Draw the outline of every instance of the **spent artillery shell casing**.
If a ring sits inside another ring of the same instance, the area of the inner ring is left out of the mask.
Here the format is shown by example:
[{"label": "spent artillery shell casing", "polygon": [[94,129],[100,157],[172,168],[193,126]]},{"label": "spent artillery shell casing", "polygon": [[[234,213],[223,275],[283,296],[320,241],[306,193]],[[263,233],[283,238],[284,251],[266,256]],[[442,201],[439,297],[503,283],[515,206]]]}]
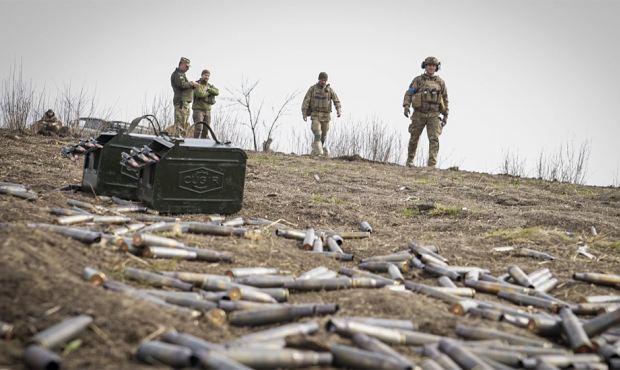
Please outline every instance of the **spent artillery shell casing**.
[{"label": "spent artillery shell casing", "polygon": [[131,204],[127,205],[122,205],[111,208],[111,211],[119,213],[141,212],[145,212],[149,209],[148,208],[144,206],[134,204]]},{"label": "spent artillery shell casing", "polygon": [[159,236],[150,234],[142,233],[137,233],[132,236],[134,246],[138,247],[155,246],[165,247],[172,248],[180,248],[185,247],[185,244],[174,239]]},{"label": "spent artillery shell casing", "polygon": [[316,366],[327,366],[332,364],[332,355],[329,353],[324,353],[286,349],[271,349],[267,351],[261,348],[243,347],[234,347],[222,352],[225,356],[251,368],[262,369],[291,368],[296,368]]},{"label": "spent artillery shell casing", "polygon": [[344,319],[351,321],[355,321],[365,323],[370,325],[388,328],[413,331],[418,329],[418,327],[415,323],[410,320],[391,319],[383,318],[367,317],[353,316],[349,316]]},{"label": "spent artillery shell casing", "polygon": [[554,318],[542,317],[535,317],[529,318],[528,327],[527,325],[528,330],[540,336],[549,337],[557,337],[561,335],[562,331],[562,325],[561,321]]},{"label": "spent artillery shell casing", "polygon": [[493,370],[493,367],[490,366],[468,348],[462,346],[451,340],[441,339],[438,344],[439,350],[446,354],[455,362],[465,370]]},{"label": "spent artillery shell casing", "polygon": [[363,232],[367,232],[372,233],[373,231],[373,230],[370,224],[366,221],[362,221],[359,225],[359,230]]},{"label": "spent artillery shell casing", "polygon": [[439,254],[438,255],[438,250],[436,246],[428,245],[424,246],[416,243],[409,243],[408,246],[409,250],[413,253],[418,257],[419,257],[424,254],[428,254],[433,255],[433,256],[442,260],[447,263],[448,261],[447,259]]},{"label": "spent artillery shell casing", "polygon": [[319,331],[320,327],[317,321],[309,321],[307,322],[286,324],[275,328],[258,331],[234,339],[231,343],[232,345],[247,342],[253,342],[266,341],[280,339],[290,336],[301,335],[310,335]]},{"label": "spent artillery shell casing", "polygon": [[129,267],[125,267],[123,271],[124,275],[132,279],[139,281],[145,282],[155,286],[166,286],[175,288],[181,290],[188,291],[192,290],[193,285],[188,283],[183,282],[177,279],[143,270],[133,268]]},{"label": "spent artillery shell casing", "polygon": [[202,289],[209,291],[230,291],[236,288],[240,290],[240,294],[243,299],[267,303],[277,303],[276,299],[267,293],[257,288],[228,281],[211,278],[207,278],[203,280]]},{"label": "spent artillery shell casing", "polygon": [[363,270],[367,270],[367,271],[387,273],[390,265],[395,265],[403,272],[409,272],[409,266],[406,260],[399,263],[388,262],[382,261],[372,261],[360,263],[358,267]]},{"label": "spent artillery shell casing", "polygon": [[[289,294],[289,293],[288,289],[283,288],[279,287],[275,287],[271,288],[258,288],[256,289],[260,289],[259,292],[267,294],[279,302],[284,302],[288,300]],[[241,298],[244,298],[244,290],[242,290],[241,293]]]},{"label": "spent artillery shell casing", "polygon": [[534,250],[527,248],[520,248],[517,253],[517,255],[522,256],[535,258],[545,260],[554,260],[557,258],[556,257],[552,255],[547,253]]},{"label": "spent artillery shell casing", "polygon": [[381,353],[364,350],[349,346],[337,344],[330,345],[330,350],[333,356],[333,361],[336,366],[357,369],[380,370],[409,370],[414,369],[410,363],[406,363],[394,357]]},{"label": "spent artillery shell casing", "polygon": [[146,227],[147,226],[143,223],[134,223],[121,227],[117,228],[111,231],[112,234],[117,235],[124,235],[131,232],[135,232]]},{"label": "spent artillery shell casing", "polygon": [[161,221],[163,222],[158,222],[148,226],[144,227],[141,231],[141,233],[167,232],[171,233],[176,236],[183,234],[187,230],[186,226],[178,222],[165,222]]},{"label": "spent artillery shell casing", "polygon": [[[273,307],[240,311],[235,311],[230,314],[229,319],[230,324],[238,326],[249,326],[262,325],[289,321],[308,316],[313,316],[320,313],[327,314],[337,311],[337,305],[327,304],[329,305],[284,305],[281,307]],[[321,311],[326,311],[325,313]]]},{"label": "spent artillery shell casing", "polygon": [[413,256],[407,251],[400,252],[386,255],[377,256],[373,256],[366,258],[362,259],[361,262],[372,262],[376,261],[389,262],[403,262],[408,260]]},{"label": "spent artillery shell casing", "polygon": [[0,185],[0,193],[13,196],[27,200],[35,201],[38,197],[36,193],[20,186]]},{"label": "spent artillery shell casing", "polygon": [[410,267],[414,267],[418,269],[423,269],[425,265],[420,259],[414,256],[413,256],[408,260],[408,264]]},{"label": "spent artillery shell casing", "polygon": [[429,254],[423,254],[418,258],[426,265],[433,264],[447,268],[448,264],[442,260],[433,256]]},{"label": "spent artillery shell casing", "polygon": [[578,304],[573,304],[569,306],[573,313],[580,315],[597,315],[601,314],[615,310],[618,306],[617,304],[595,303],[580,303]]},{"label": "spent artillery shell casing", "polygon": [[302,244],[303,249],[307,250],[311,250],[313,247],[314,240],[316,239],[316,235],[315,232],[313,228],[310,228],[305,231],[305,235]]},{"label": "spent artillery shell casing", "polygon": [[211,351],[220,351],[224,350],[224,346],[220,344],[209,342],[201,338],[192,335],[187,333],[181,333],[174,331],[169,331],[164,333],[161,338],[163,342],[174,344],[188,348],[195,352],[202,350]]},{"label": "spent artillery shell casing", "polygon": [[312,247],[312,251],[315,252],[323,252],[324,250],[324,248],[323,241],[319,238],[318,237],[314,239]]},{"label": "spent artillery shell casing", "polygon": [[529,279],[533,282],[538,279],[542,276],[548,274],[552,273],[551,272],[548,268],[543,268],[532,272],[529,274],[528,275]]},{"label": "spent artillery shell casing", "polygon": [[465,280],[472,280],[476,281],[479,280],[481,272],[479,271],[481,270],[471,270],[465,274]]},{"label": "spent artillery shell casing", "polygon": [[344,253],[338,252],[309,252],[315,254],[313,255],[321,256],[338,260],[345,261],[352,261],[354,256],[351,254]]},{"label": "spent artillery shell casing", "polygon": [[427,295],[434,298],[438,299],[451,304],[456,303],[462,300],[462,297],[452,294],[440,291],[435,287],[417,283],[407,280],[405,283],[405,287],[409,290]]},{"label": "spent artillery shell casing", "polygon": [[608,329],[616,325],[620,324],[620,309],[618,309],[613,311],[606,313],[601,314],[591,319],[583,324],[583,329],[588,337],[592,338],[604,332]]},{"label": "spent artillery shell casing", "polygon": [[197,300],[205,300],[200,293],[196,292],[188,292],[184,291],[182,292],[174,291],[170,291],[158,289],[139,289],[139,291],[148,294],[156,296],[161,298],[165,300],[167,297],[178,298],[183,298],[188,299],[186,298]]},{"label": "spent artillery shell casing", "polygon": [[441,287],[443,287],[456,288],[457,286],[449,277],[445,276],[441,276],[438,278],[438,282]]},{"label": "spent artillery shell casing", "polygon": [[543,292],[548,292],[554,288],[559,284],[559,280],[556,278],[551,278],[536,286],[536,290]]},{"label": "spent artillery shell casing", "polygon": [[440,336],[411,330],[406,330],[382,327],[366,323],[361,321],[353,320],[346,318],[339,318],[333,317],[326,323],[326,329],[331,332],[336,332],[347,336],[351,336],[357,333],[362,333],[374,338],[378,339],[385,343],[407,345],[421,345],[438,342],[441,338]]},{"label": "spent artillery shell casing", "polygon": [[548,342],[533,338],[525,337],[511,334],[492,329],[480,327],[474,327],[457,324],[454,332],[459,336],[469,339],[498,339],[503,340],[511,344],[518,344],[543,347],[550,346]]},{"label": "spent artillery shell casing", "polygon": [[92,221],[95,223],[104,224],[124,224],[129,222],[132,220],[128,217],[120,216],[95,216]]},{"label": "spent artillery shell casing", "polygon": [[93,268],[89,267],[85,267],[83,273],[83,279],[97,286],[102,286],[106,279],[106,275],[103,273]]},{"label": "spent artillery shell casing", "polygon": [[218,279],[226,281],[231,281],[230,277],[223,275],[216,275],[199,273],[189,272],[165,271],[159,273],[163,275],[175,278],[185,282],[191,283],[195,285],[200,286],[206,278]]},{"label": "spent artillery shell casing", "polygon": [[61,363],[61,358],[55,353],[44,347],[35,345],[30,345],[25,349],[23,356],[24,361],[29,369],[36,370],[51,370],[60,369]]},{"label": "spent artillery shell casing", "polygon": [[475,290],[471,288],[463,287],[454,287],[456,288],[448,287],[435,287],[434,289],[440,292],[442,292],[454,295],[463,297],[474,298],[475,294]]},{"label": "spent artillery shell casing", "polygon": [[306,236],[306,232],[305,231],[290,229],[276,229],[275,231],[275,235],[278,236],[282,237],[286,239],[291,239],[303,241],[304,240]]},{"label": "spent artillery shell casing", "polygon": [[222,222],[222,226],[233,227],[238,227],[243,226],[245,225],[245,221],[244,218],[240,217],[236,217]]},{"label": "spent artillery shell casing", "polygon": [[259,267],[250,267],[246,268],[232,268],[226,271],[226,275],[232,278],[233,277],[237,278],[242,277],[253,275],[275,275],[279,273],[277,269],[273,268]]},{"label": "spent artillery shell casing", "polygon": [[28,224],[29,227],[39,228],[51,231],[58,234],[62,235],[87,244],[98,243],[101,239],[102,235],[100,232],[96,232],[84,229],[77,228],[71,227],[54,225],[42,224]]},{"label": "spent artillery shell casing", "polygon": [[180,218],[174,217],[156,215],[144,214],[140,214],[133,217],[140,222],[171,222],[173,223],[180,222]]},{"label": "spent artillery shell casing", "polygon": [[93,317],[86,315],[80,315],[65,320],[46,329],[35,334],[30,341],[30,343],[36,344],[48,349],[53,349],[73,339],[89,326],[93,321]]},{"label": "spent artillery shell casing", "polygon": [[218,303],[218,307],[226,312],[245,310],[259,309],[264,308],[273,307],[276,308],[281,306],[277,303],[265,303],[252,301],[238,300],[220,300]]},{"label": "spent artillery shell casing", "polygon": [[554,313],[559,313],[560,305],[556,302],[541,298],[519,293],[504,291],[499,291],[497,295],[498,297],[503,298],[512,302],[520,305],[533,306],[537,307],[544,308]]},{"label": "spent artillery shell casing", "polygon": [[478,302],[474,300],[468,299],[466,299],[452,304],[449,309],[450,312],[456,315],[462,316],[469,312],[471,309],[479,307],[478,306]]},{"label": "spent artillery shell casing", "polygon": [[499,310],[491,308],[485,307],[468,307],[465,305],[462,306],[462,308],[451,307],[451,312],[458,315],[458,312],[468,310],[465,312],[479,317],[489,320],[498,322],[502,320],[504,314]]},{"label": "spent artillery shell casing", "polygon": [[351,277],[368,277],[385,283],[386,284],[393,284],[396,282],[392,279],[388,278],[375,274],[368,271],[349,268],[341,267],[338,272],[339,274]]},{"label": "spent artillery shell casing", "polygon": [[73,199],[67,199],[67,204],[76,207],[83,209],[92,210],[97,210],[97,206],[94,205],[90,203],[77,200]]},{"label": "spent artillery shell casing", "polygon": [[461,370],[461,367],[457,364],[448,356],[438,350],[438,345],[435,343],[431,344],[427,344],[422,347],[422,354],[431,358],[438,367],[442,370]]},{"label": "spent artillery shell casing", "polygon": [[259,288],[272,288],[283,287],[286,282],[289,282],[294,280],[293,276],[287,275],[251,275],[240,277],[235,279],[235,282],[242,284],[251,286]]},{"label": "spent artillery shell casing", "polygon": [[325,243],[330,252],[344,254],[344,252],[336,241],[336,240],[331,237],[327,237],[325,240]]},{"label": "spent artillery shell casing", "polygon": [[469,287],[481,292],[493,294],[497,294],[501,291],[512,292],[526,294],[531,293],[532,289],[505,283],[490,282],[492,281],[485,281],[481,279],[476,281],[474,280],[465,280],[464,283],[465,286]]},{"label": "spent artillery shell casing", "polygon": [[216,351],[199,350],[193,352],[198,359],[201,366],[208,369],[235,370],[252,370],[252,368],[246,366],[226,356],[224,353]]},{"label": "spent artillery shell casing", "polygon": [[610,274],[595,273],[591,273],[586,272],[586,273],[573,273],[573,279],[590,283],[602,285],[608,285],[618,287],[620,287],[620,275]]},{"label": "spent artillery shell casing", "polygon": [[187,224],[187,230],[189,233],[204,234],[218,236],[230,236],[245,237],[248,231],[247,229],[239,227],[234,227],[200,223],[191,222]]},{"label": "spent artillery shell casing", "polygon": [[445,267],[439,265],[433,264],[426,264],[423,269],[426,272],[436,276],[446,276],[452,280],[456,281],[460,281],[462,280],[462,276],[456,272],[450,270]]},{"label": "spent artillery shell casing", "polygon": [[338,273],[335,271],[331,270],[327,270],[315,276],[314,279],[325,279],[334,278],[338,277]]},{"label": "spent artillery shell casing", "polygon": [[580,303],[620,303],[620,296],[616,295],[601,295],[597,296],[590,296],[580,297],[579,300]]},{"label": "spent artillery shell casing", "polygon": [[53,207],[49,210],[52,215],[61,216],[70,216],[82,214],[82,213],[73,209],[63,208],[57,207]]},{"label": "spent artillery shell casing", "polygon": [[316,277],[326,272],[331,271],[326,267],[324,266],[320,266],[313,269],[307,271],[295,279],[295,280],[316,279]]},{"label": "spent artillery shell casing", "polygon": [[143,256],[149,258],[162,259],[197,260],[197,253],[187,250],[178,248],[174,248],[154,246],[148,246],[150,247],[145,247],[142,253]]},{"label": "spent artillery shell casing", "polygon": [[198,363],[198,358],[193,354],[191,349],[178,345],[156,341],[150,341],[140,344],[136,353],[136,357],[143,362],[155,365],[156,364],[164,364],[176,368],[195,367]]},{"label": "spent artillery shell casing", "polygon": [[525,287],[534,289],[534,285],[528,276],[521,268],[515,265],[508,267],[508,272],[514,281],[518,284]]},{"label": "spent artillery shell casing", "polygon": [[400,270],[395,264],[391,263],[388,266],[388,273],[391,279],[393,279],[401,283],[402,283],[406,280],[405,279]]},{"label": "spent artillery shell casing", "polygon": [[284,283],[284,288],[294,290],[306,291],[321,290],[331,290],[346,289],[351,288],[352,284],[351,278],[347,277],[338,277],[340,278],[322,279],[311,279],[295,280],[288,282]]},{"label": "spent artillery shell casing", "polygon": [[[439,364],[434,360],[433,359],[425,358],[420,364],[422,370],[445,370],[445,367]],[[460,367],[457,368],[460,369]]]},{"label": "spent artillery shell casing", "polygon": [[65,216],[57,218],[56,222],[60,225],[70,225],[80,223],[89,222],[93,220],[95,216],[94,215],[90,215],[78,214],[80,215]]},{"label": "spent artillery shell casing", "polygon": [[182,249],[195,253],[196,253],[198,260],[210,262],[223,262],[232,263],[234,259],[232,253],[225,251],[217,251],[203,248],[187,247],[182,247]]},{"label": "spent artillery shell casing", "polygon": [[400,362],[408,368],[413,368],[415,364],[410,360],[396,351],[391,347],[380,341],[374,338],[370,337],[365,334],[361,333],[354,334],[352,339],[356,346],[364,350],[372,352],[379,353],[383,354]]}]

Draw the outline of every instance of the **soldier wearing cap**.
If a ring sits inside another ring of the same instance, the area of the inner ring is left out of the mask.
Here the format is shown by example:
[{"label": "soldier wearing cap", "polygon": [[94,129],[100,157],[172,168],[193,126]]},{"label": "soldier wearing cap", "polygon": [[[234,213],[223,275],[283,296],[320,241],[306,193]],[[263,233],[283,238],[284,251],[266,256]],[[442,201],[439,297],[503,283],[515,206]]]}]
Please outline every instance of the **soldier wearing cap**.
[{"label": "soldier wearing cap", "polygon": [[193,95],[193,89],[198,85],[196,82],[188,80],[185,74],[190,69],[190,61],[188,58],[182,57],[179,62],[178,67],[173,72],[171,76],[171,85],[174,92],[173,103],[174,104],[175,120],[174,124],[175,128],[175,135],[180,136],[184,136],[187,134],[189,113],[189,106],[192,101]]},{"label": "soldier wearing cap", "polygon": [[441,64],[436,57],[429,56],[422,62],[421,66],[425,71],[423,74],[414,78],[405,94],[403,104],[405,117],[409,117],[411,105],[414,109],[411,118],[411,123],[409,126],[410,139],[408,147],[408,156],[405,164],[412,167],[420,135],[426,126],[429,143],[429,153],[427,165],[433,168],[437,162],[437,156],[439,149],[439,137],[443,128],[447,124],[448,112],[448,96],[445,81],[435,74],[440,68]]},{"label": "soldier wearing cap", "polygon": [[215,105],[215,97],[219,95],[219,90],[214,86],[208,82],[210,77],[210,71],[205,69],[201,73],[201,77],[197,82],[198,84],[194,91],[194,95],[192,107],[194,127],[194,138],[206,138],[209,136],[207,128],[203,124],[195,125],[199,122],[203,122],[210,126],[211,124],[211,108],[214,103]]},{"label": "soldier wearing cap", "polygon": [[70,134],[68,127],[64,127],[62,121],[59,119],[57,117],[52,109],[48,109],[44,114],[41,119],[32,124],[32,131],[36,134],[46,135],[50,135],[57,134],[55,135],[65,136]]},{"label": "soldier wearing cap", "polygon": [[311,116],[311,128],[314,135],[314,140],[312,144],[312,148],[311,155],[329,155],[325,146],[325,142],[329,127],[331,117],[332,103],[335,107],[337,112],[337,117],[341,117],[341,103],[336,93],[327,82],[328,76],[326,72],[320,72],[317,83],[309,88],[304,98],[302,106],[302,116],[304,121],[307,121],[307,117]]}]

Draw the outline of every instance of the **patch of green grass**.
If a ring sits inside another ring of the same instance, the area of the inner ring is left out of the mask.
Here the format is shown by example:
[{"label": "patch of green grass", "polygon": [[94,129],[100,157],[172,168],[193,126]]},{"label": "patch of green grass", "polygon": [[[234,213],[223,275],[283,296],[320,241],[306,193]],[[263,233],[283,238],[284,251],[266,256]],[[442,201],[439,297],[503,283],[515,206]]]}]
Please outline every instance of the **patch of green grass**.
[{"label": "patch of green grass", "polygon": [[450,216],[454,216],[458,215],[462,211],[462,207],[448,207],[440,205],[437,205],[436,208],[430,211],[429,214],[430,215],[434,217]]},{"label": "patch of green grass", "polygon": [[253,162],[260,164],[274,164],[278,162],[276,156],[268,154],[255,154],[250,156],[250,161]]},{"label": "patch of green grass", "polygon": [[151,266],[147,269],[154,271],[173,271],[177,270],[177,268],[179,260],[175,259],[161,259],[157,260],[151,260]]},{"label": "patch of green grass", "polygon": [[313,195],[310,201],[314,204],[340,204],[344,202],[340,199],[333,196]]},{"label": "patch of green grass", "polygon": [[591,244],[595,247],[609,248],[616,249],[620,251],[620,240],[611,241],[603,240],[599,240]]},{"label": "patch of green grass", "polygon": [[403,208],[400,212],[403,217],[408,218],[412,218],[412,217],[417,215],[420,213],[418,209],[416,208]]},{"label": "patch of green grass", "polygon": [[503,243],[522,244],[530,244],[534,243],[538,244],[573,243],[575,240],[571,237],[560,231],[552,230],[545,230],[540,227],[529,227],[525,228],[501,229],[488,232],[485,237],[495,239]]}]

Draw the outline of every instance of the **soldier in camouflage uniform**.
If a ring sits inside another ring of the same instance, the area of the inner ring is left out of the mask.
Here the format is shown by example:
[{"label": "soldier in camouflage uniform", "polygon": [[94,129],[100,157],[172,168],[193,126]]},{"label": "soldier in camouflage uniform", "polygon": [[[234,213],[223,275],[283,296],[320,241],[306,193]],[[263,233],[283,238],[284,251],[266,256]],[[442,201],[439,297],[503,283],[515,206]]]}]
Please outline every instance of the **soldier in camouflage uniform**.
[{"label": "soldier in camouflage uniform", "polygon": [[437,156],[439,149],[439,137],[444,126],[446,125],[449,111],[448,106],[448,96],[445,82],[440,77],[435,74],[440,68],[441,63],[434,57],[427,57],[422,63],[422,69],[425,69],[425,73],[414,78],[405,94],[403,104],[405,117],[409,117],[410,111],[410,106],[413,106],[414,110],[411,116],[411,123],[409,127],[410,137],[408,148],[407,166],[412,166],[420,135],[426,126],[429,145],[428,167],[434,167],[437,162]]},{"label": "soldier in camouflage uniform", "polygon": [[187,134],[189,113],[189,106],[192,101],[193,95],[193,89],[198,85],[196,82],[188,80],[185,74],[190,69],[190,60],[184,57],[182,57],[179,62],[178,68],[174,70],[171,76],[171,85],[174,92],[173,103],[174,104],[175,120],[174,124],[175,128],[175,135],[180,136],[184,136]]},{"label": "soldier in camouflage uniform", "polygon": [[302,106],[302,116],[304,121],[307,121],[307,117],[310,116],[312,121],[311,128],[314,135],[314,142],[313,140],[311,155],[328,155],[325,145],[326,138],[329,128],[329,123],[331,118],[332,102],[336,109],[337,113],[337,117],[341,117],[341,104],[337,95],[327,82],[328,76],[326,72],[320,72],[317,84],[310,87],[304,98]]},{"label": "soldier in camouflage uniform", "polygon": [[196,125],[197,122],[204,122],[211,126],[211,107],[215,102],[215,96],[219,96],[219,90],[213,85],[208,83],[210,76],[210,71],[205,69],[201,73],[201,77],[194,91],[194,97],[192,106],[194,127],[194,138],[208,138],[209,136],[207,128],[202,125]]},{"label": "soldier in camouflage uniform", "polygon": [[70,134],[68,127],[64,127],[62,121],[58,119],[53,110],[49,108],[49,110],[45,112],[41,119],[32,124],[32,130],[35,134],[48,135],[55,135],[66,136]]}]

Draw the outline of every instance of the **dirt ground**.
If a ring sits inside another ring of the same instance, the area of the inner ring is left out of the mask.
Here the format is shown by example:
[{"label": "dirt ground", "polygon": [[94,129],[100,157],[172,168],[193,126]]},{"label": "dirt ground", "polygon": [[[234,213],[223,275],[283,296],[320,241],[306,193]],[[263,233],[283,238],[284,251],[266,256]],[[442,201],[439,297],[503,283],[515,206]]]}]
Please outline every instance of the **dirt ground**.
[{"label": "dirt ground", "polygon": [[[63,191],[59,188],[81,182],[81,163],[63,159],[60,154],[61,146],[78,141],[74,138],[42,137],[0,130],[0,180],[27,185],[40,196],[33,202],[0,194],[0,223],[8,224],[0,228],[0,320],[15,325],[14,339],[0,341],[0,369],[23,369],[21,355],[29,338],[35,333],[72,315],[84,313],[93,316],[96,329],[82,333],[83,343],[78,349],[63,356],[63,368],[71,369],[154,369],[135,360],[133,354],[142,339],[162,328],[184,331],[218,343],[263,328],[213,327],[202,319],[192,320],[154,305],[88,284],[80,277],[85,266],[95,267],[120,280],[123,266],[151,269],[222,273],[231,267],[266,266],[290,271],[294,276],[321,265],[337,270],[340,266],[355,267],[361,258],[404,250],[411,241],[435,245],[451,264],[488,268],[495,276],[505,273],[509,265],[517,264],[528,273],[544,266],[549,268],[562,284],[551,293],[562,299],[574,302],[582,295],[619,293],[615,290],[572,281],[571,274],[578,271],[620,273],[620,189],[565,184],[479,173],[421,168],[413,169],[359,160],[326,159],[280,154],[249,153],[244,202],[240,215],[280,220],[297,228],[333,229],[340,231],[355,231],[360,221],[369,221],[375,230],[370,239],[346,241],[342,249],[355,255],[355,262],[343,262],[312,256],[297,247],[296,242],[273,236],[274,227],[265,230],[259,240],[189,235],[179,237],[188,244],[233,252],[235,260],[233,264],[179,261],[146,261],[147,265],[125,253],[106,247],[86,245],[58,235],[25,227],[28,222],[54,222],[48,207],[65,207],[69,198],[106,206],[112,205],[88,193]],[[452,336],[456,323],[480,324],[526,335],[527,331],[470,317],[456,317],[449,313],[446,304],[428,297],[384,290],[355,290],[291,294],[289,302],[339,303],[341,309],[335,316],[370,316],[414,320],[424,332]],[[492,251],[497,246],[524,246],[555,255],[557,259],[549,262]],[[407,275],[413,280],[436,285],[434,277],[415,271]],[[577,247],[585,243],[596,260],[576,255]],[[321,330],[319,337],[329,341],[341,340]],[[184,220],[202,220],[204,215],[180,216]],[[596,228],[598,235],[592,236],[591,226]]]}]

